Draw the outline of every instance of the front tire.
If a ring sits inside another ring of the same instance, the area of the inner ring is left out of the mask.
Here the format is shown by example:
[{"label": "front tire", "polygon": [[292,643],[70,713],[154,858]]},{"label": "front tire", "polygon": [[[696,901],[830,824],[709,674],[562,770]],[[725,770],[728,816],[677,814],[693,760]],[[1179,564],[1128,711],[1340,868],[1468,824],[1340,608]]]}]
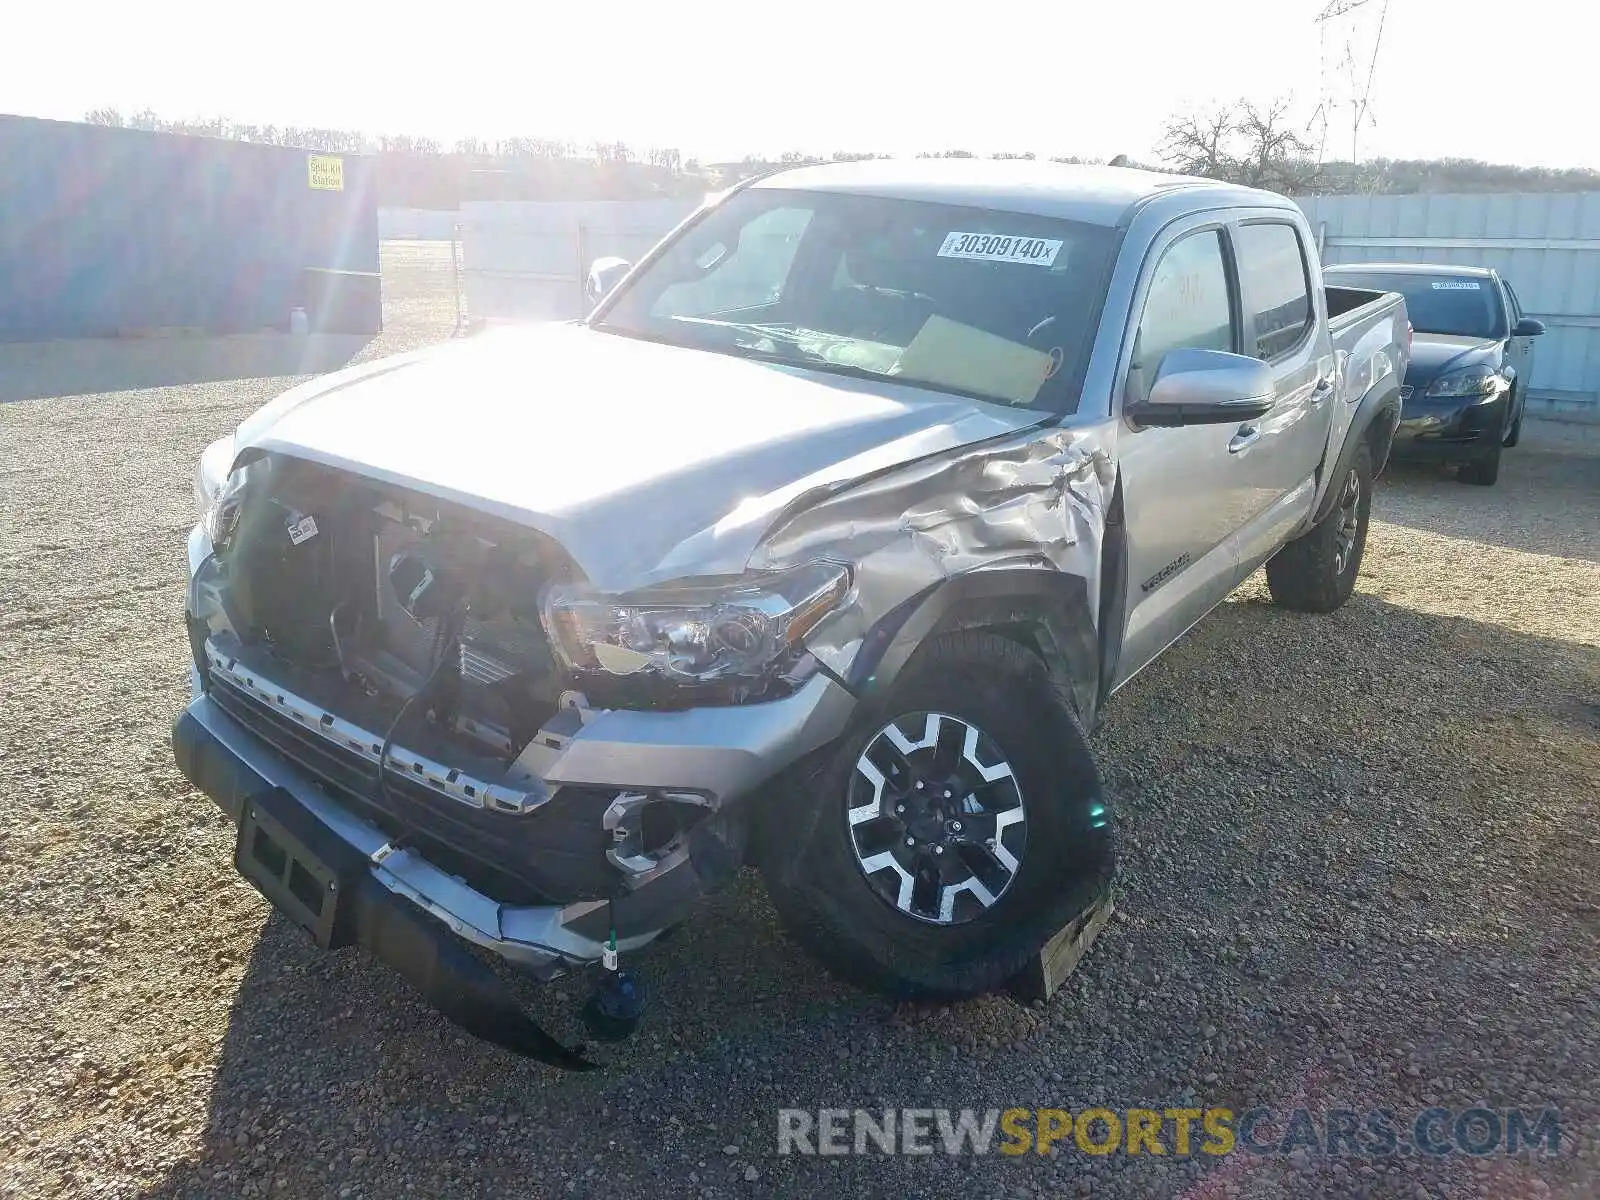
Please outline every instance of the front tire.
[{"label": "front tire", "polygon": [[1098,775],[1082,733],[1039,658],[1023,646],[992,633],[969,631],[940,637],[919,650],[874,716],[863,716],[825,756],[769,797],[758,858],[774,904],[789,934],[835,975],[855,985],[903,999],[959,1000],[997,990],[1019,973],[1055,933],[1093,906],[1109,886],[1115,857]]},{"label": "front tire", "polygon": [[1269,591],[1276,605],[1296,611],[1326,613],[1341,607],[1352,595],[1368,532],[1373,478],[1371,448],[1363,441],[1341,479],[1332,484],[1338,489],[1334,508],[1316,526],[1283,547],[1265,566]]}]

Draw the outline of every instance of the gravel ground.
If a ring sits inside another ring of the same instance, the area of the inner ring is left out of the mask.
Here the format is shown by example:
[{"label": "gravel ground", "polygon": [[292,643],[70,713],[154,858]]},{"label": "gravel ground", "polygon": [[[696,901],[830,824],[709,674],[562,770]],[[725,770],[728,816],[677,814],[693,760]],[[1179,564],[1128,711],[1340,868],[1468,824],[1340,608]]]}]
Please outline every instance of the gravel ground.
[{"label": "gravel ground", "polygon": [[[0,348],[0,705],[0,1194],[22,1196],[952,1195],[975,1196],[1594,1196],[1600,1187],[1600,1005],[1597,798],[1600,752],[1600,450],[1570,448],[1548,429],[1508,456],[1498,488],[1466,488],[1431,470],[1395,471],[1381,489],[1358,595],[1337,615],[1312,619],[1273,610],[1258,577],[1116,699],[1097,743],[1124,838],[1120,911],[1073,980],[1051,1003],[1029,1009],[1003,998],[903,1012],[822,978],[777,932],[759,882],[748,878],[644,963],[658,998],[645,1029],[594,1076],[562,1076],[457,1035],[382,966],[355,953],[321,956],[230,871],[231,829],[173,767],[167,730],[186,698],[186,647],[179,618],[192,463],[203,445],[293,380],[273,347]],[[798,1159],[774,1153],[779,1107],[1182,1105],[1390,1108],[1403,1118],[1429,1105],[1559,1106],[1567,1141],[1556,1158],[1087,1157]],[[449,334],[448,262],[433,247],[386,249],[389,330],[367,345],[321,344],[316,366],[391,353]],[[581,980],[529,995],[553,1027],[573,1038]],[[235,355],[278,377],[225,379]],[[123,354],[135,390],[110,390]]]}]

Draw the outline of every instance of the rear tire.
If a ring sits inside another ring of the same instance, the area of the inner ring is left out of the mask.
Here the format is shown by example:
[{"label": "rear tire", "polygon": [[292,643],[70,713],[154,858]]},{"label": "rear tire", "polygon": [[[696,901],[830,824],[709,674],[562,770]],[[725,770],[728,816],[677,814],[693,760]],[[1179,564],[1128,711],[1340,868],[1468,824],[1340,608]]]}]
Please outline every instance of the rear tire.
[{"label": "rear tire", "polygon": [[1497,439],[1489,453],[1485,457],[1465,463],[1459,469],[1458,478],[1461,482],[1481,486],[1492,486],[1497,482],[1501,459],[1502,445]]},{"label": "rear tire", "polygon": [[1115,856],[1098,774],[1078,724],[1035,653],[993,633],[968,631],[941,636],[919,650],[885,699],[806,769],[794,773],[766,801],[757,857],[775,907],[789,934],[831,972],[851,984],[904,999],[960,1000],[999,989],[1020,972],[1054,934],[1090,908],[1109,888]]},{"label": "rear tire", "polygon": [[1363,441],[1342,478],[1331,485],[1339,489],[1334,507],[1320,523],[1281,549],[1266,565],[1267,583],[1275,604],[1294,611],[1325,613],[1341,607],[1352,594],[1367,538],[1372,490],[1372,456],[1370,446]]}]

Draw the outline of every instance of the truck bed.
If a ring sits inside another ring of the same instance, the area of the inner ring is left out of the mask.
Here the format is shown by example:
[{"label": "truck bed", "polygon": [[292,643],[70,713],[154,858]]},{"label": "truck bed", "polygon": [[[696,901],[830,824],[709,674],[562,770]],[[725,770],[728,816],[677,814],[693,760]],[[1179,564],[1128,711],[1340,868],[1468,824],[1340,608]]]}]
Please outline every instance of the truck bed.
[{"label": "truck bed", "polygon": [[1399,293],[1336,285],[1324,285],[1330,331],[1336,342],[1341,340],[1339,335],[1370,317],[1376,317],[1394,302],[1403,300]]},{"label": "truck bed", "polygon": [[[1337,365],[1337,394],[1343,402],[1334,407],[1329,433],[1328,454],[1335,456],[1343,445],[1360,406],[1369,393],[1398,389],[1408,367],[1411,335],[1404,297],[1400,293],[1341,286],[1324,286],[1331,343]],[[1386,452],[1373,463],[1380,472]]]}]

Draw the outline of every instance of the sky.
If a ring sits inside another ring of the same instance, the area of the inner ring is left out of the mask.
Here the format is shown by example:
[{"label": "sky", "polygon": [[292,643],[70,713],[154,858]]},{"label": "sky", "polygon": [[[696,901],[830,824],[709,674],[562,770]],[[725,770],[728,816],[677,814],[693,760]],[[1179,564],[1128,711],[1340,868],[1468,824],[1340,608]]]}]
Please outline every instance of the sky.
[{"label": "sky", "polygon": [[[895,0],[713,1],[677,5],[620,0],[412,5],[351,0],[277,0],[259,5],[164,0],[21,3],[7,14],[0,54],[0,112],[77,120],[92,108],[151,109],[166,117],[226,116],[237,121],[488,139],[519,135],[668,147],[710,162],[761,154],[962,149],[1153,160],[1162,122],[1176,111],[1221,100],[1291,98],[1303,120],[1327,92],[1349,93],[1349,78],[1336,67],[1348,35],[1366,64],[1381,0],[1320,37],[1313,16],[1327,0],[1148,0],[933,3]],[[1371,96],[1372,125],[1359,133],[1360,157],[1466,157],[1522,165],[1600,167],[1593,79],[1600,18],[1592,4],[1474,0],[1390,0]],[[1328,157],[1349,157],[1349,112],[1340,111],[1329,139]]]}]

